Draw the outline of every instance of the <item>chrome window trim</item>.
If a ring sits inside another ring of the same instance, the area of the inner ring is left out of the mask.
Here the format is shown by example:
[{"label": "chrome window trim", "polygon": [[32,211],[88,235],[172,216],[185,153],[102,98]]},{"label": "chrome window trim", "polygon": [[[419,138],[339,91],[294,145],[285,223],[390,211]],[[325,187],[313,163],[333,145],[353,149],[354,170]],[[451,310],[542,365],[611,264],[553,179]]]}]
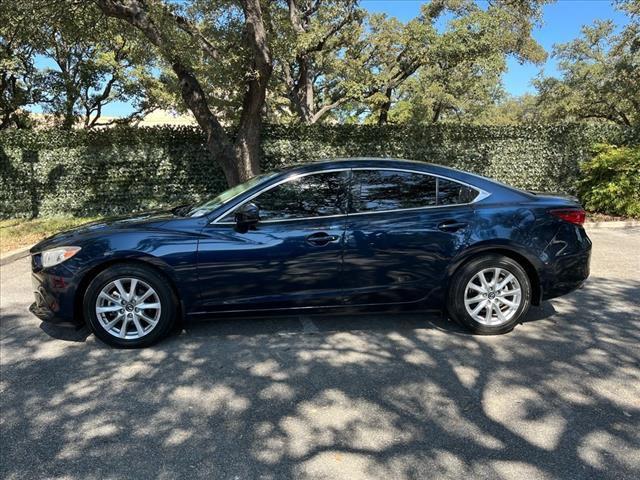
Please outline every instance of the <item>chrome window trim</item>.
[{"label": "chrome window trim", "polygon": [[394,212],[400,212],[463,206],[467,206],[483,200],[489,197],[491,193],[469,183],[438,174],[409,169],[392,167],[348,167],[332,169],[321,170],[290,175],[279,181],[253,194],[241,203],[234,207],[228,209],[214,219],[210,224],[229,225],[234,225],[236,222],[224,222],[218,221],[233,210],[250,201],[263,193],[268,191],[275,187],[292,180],[315,174],[349,171],[362,171],[366,170],[393,171],[426,175],[454,182],[476,190],[478,194],[471,202],[446,205],[437,205],[396,209],[373,211],[339,214],[333,215],[270,220],[259,221],[262,223],[279,223],[314,219],[337,218],[349,216],[366,215]]}]

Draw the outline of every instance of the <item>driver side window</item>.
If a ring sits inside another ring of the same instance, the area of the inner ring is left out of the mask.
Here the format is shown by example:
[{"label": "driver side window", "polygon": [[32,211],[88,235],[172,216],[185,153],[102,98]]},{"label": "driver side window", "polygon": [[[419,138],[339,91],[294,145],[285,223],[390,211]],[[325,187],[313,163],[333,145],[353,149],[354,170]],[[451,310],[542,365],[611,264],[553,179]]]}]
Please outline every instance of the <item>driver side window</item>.
[{"label": "driver side window", "polygon": [[[260,221],[277,220],[285,220],[346,214],[347,210],[348,171],[339,171],[337,172],[316,173],[291,179],[262,193],[251,201],[257,204],[260,210]],[[233,210],[223,218],[221,222],[234,222]]]}]

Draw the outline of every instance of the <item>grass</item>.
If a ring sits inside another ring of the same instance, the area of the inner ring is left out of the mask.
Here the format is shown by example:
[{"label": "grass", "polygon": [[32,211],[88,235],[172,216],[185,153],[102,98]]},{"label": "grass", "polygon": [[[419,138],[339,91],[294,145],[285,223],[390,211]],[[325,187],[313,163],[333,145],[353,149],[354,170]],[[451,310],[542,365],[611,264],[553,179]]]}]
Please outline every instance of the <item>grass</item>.
[{"label": "grass", "polygon": [[16,219],[0,220],[0,254],[4,254],[10,251],[23,247],[31,246],[42,239],[57,233],[97,219],[100,217],[55,217],[53,218],[41,218],[29,220],[25,219]]}]

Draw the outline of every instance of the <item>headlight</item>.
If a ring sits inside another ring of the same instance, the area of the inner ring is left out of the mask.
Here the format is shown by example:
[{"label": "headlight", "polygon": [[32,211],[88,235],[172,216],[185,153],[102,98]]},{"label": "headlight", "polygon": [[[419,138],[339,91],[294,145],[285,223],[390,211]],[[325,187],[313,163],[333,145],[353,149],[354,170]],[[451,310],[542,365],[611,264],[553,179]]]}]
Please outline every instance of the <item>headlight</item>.
[{"label": "headlight", "polygon": [[72,257],[81,250],[81,247],[73,246],[65,246],[43,251],[42,254],[42,267],[45,268],[57,265]]}]

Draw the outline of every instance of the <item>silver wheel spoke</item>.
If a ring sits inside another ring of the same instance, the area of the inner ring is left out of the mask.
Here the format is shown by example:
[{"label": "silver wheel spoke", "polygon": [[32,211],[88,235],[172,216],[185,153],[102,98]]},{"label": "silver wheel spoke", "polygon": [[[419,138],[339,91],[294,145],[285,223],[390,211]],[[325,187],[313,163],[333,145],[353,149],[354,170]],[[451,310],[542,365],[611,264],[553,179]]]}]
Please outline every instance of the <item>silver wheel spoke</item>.
[{"label": "silver wheel spoke", "polygon": [[119,303],[119,300],[112,296],[104,292],[104,290],[100,292],[99,298],[102,298],[110,302],[115,303]]},{"label": "silver wheel spoke", "polygon": [[131,301],[134,299],[135,295],[136,287],[138,283],[138,280],[136,279],[132,279],[130,283],[130,287],[128,296],[128,300]]},{"label": "silver wheel spoke", "polygon": [[498,281],[501,271],[502,270],[498,268],[494,268],[494,276],[492,281],[492,285],[494,288],[494,290],[497,290]]},{"label": "silver wheel spoke", "polygon": [[485,291],[489,291],[489,284],[486,279],[484,271],[482,271],[481,273],[480,271],[479,277],[481,284]]},{"label": "silver wheel spoke", "polygon": [[515,278],[511,273],[508,273],[508,274],[505,278],[496,288],[496,290],[502,290],[509,282]]},{"label": "silver wheel spoke", "polygon": [[146,304],[140,304],[136,307],[142,310],[152,309],[156,309],[160,308],[160,304],[158,303],[150,303]]},{"label": "silver wheel spoke", "polygon": [[152,289],[148,289],[140,298],[137,299],[138,303],[142,302],[148,298],[150,296],[155,293]]},{"label": "silver wheel spoke", "polygon": [[500,296],[502,297],[511,296],[515,295],[520,294],[521,290],[519,289],[513,289],[515,290],[506,291],[502,291],[501,295]]},{"label": "silver wheel spoke", "polygon": [[506,322],[507,320],[500,309],[498,305],[494,304],[493,307],[494,310],[500,322]]},{"label": "silver wheel spoke", "polygon": [[119,333],[120,338],[125,338],[126,334],[127,327],[129,322],[129,318],[125,316]]},{"label": "silver wheel spoke", "polygon": [[487,302],[486,300],[477,305],[473,310],[472,313],[472,315],[476,315],[477,314],[486,306]]},{"label": "silver wheel spoke", "polygon": [[114,284],[116,287],[121,298],[127,299],[127,294],[120,280],[116,280],[114,283]]},{"label": "silver wheel spoke", "polygon": [[517,303],[501,298],[498,297],[496,300],[502,303],[507,306],[513,308],[517,308],[519,305]]},{"label": "silver wheel spoke", "polygon": [[137,332],[139,336],[143,336],[144,334],[144,330],[141,325],[137,316],[135,315],[134,314],[133,321],[133,322],[136,328]]},{"label": "silver wheel spoke", "polygon": [[108,330],[112,328],[120,321],[121,321],[124,315],[123,314],[119,314],[112,320],[108,323],[104,325],[104,328]]},{"label": "silver wheel spoke", "polygon": [[486,309],[485,316],[484,318],[486,323],[489,324],[490,324],[492,319],[493,313],[493,305],[491,304],[489,304]]},{"label": "silver wheel spoke", "polygon": [[115,312],[120,310],[123,307],[120,305],[112,305],[114,306],[97,307],[96,311],[99,313]]},{"label": "silver wheel spoke", "polygon": [[474,284],[476,283],[471,282],[470,284],[469,282],[468,288],[469,288],[478,292],[482,293],[486,293],[487,290],[485,289],[481,286]]},{"label": "silver wheel spoke", "polygon": [[465,303],[468,305],[469,305],[482,301],[485,297],[482,295],[477,295],[477,296],[467,299],[465,299]]},{"label": "silver wheel spoke", "polygon": [[157,320],[154,320],[150,318],[143,314],[140,314],[139,317],[146,321],[149,324],[153,326],[154,326],[157,324]]}]

